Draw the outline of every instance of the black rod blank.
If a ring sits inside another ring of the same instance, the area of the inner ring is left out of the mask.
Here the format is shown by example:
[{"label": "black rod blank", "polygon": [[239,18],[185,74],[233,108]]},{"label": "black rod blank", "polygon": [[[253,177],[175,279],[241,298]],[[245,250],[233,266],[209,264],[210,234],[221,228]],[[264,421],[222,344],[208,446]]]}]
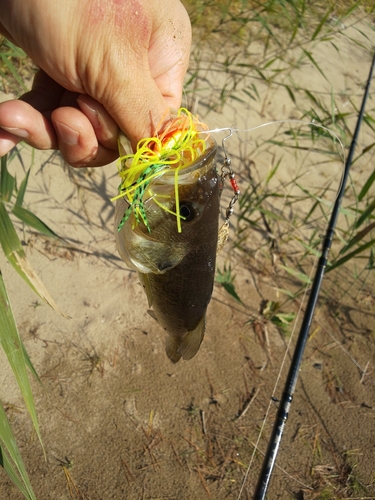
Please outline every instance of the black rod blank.
[{"label": "black rod blank", "polygon": [[360,128],[363,117],[375,63],[375,53],[374,53],[360,111],[345,166],[341,185],[334,205],[326,234],[323,242],[321,255],[318,264],[306,309],[302,323],[282,396],[267,451],[265,455],[261,472],[258,481],[253,500],[264,500],[269,484],[292,401],[298,377],[298,375],[311,324],[328,259],[328,255],[332,242],[342,199],[344,195],[347,181]]}]

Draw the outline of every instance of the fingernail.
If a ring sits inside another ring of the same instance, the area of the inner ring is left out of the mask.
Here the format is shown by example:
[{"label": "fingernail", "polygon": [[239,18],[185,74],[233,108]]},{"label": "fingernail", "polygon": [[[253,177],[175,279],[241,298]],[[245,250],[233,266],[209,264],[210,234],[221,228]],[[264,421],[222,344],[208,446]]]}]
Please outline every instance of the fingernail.
[{"label": "fingernail", "polygon": [[98,128],[101,124],[98,113],[96,110],[91,107],[85,102],[82,99],[78,98],[77,101],[81,109],[89,119],[94,128]]},{"label": "fingernail", "polygon": [[70,145],[78,145],[79,139],[79,133],[68,126],[67,125],[60,122],[54,121],[54,124],[61,139],[65,144]]},{"label": "fingernail", "polygon": [[6,127],[2,126],[1,128],[6,131],[17,136],[17,137],[24,138],[28,138],[29,136],[29,135],[28,131],[23,129],[17,128]]}]

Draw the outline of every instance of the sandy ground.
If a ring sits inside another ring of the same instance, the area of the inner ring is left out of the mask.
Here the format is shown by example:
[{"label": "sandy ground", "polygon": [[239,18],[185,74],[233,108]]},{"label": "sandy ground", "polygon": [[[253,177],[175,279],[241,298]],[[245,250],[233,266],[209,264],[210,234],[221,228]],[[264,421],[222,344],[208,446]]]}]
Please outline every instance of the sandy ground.
[{"label": "sandy ground", "polygon": [[[177,499],[233,498],[251,498],[278,405],[269,401],[273,393],[280,397],[290,357],[287,353],[284,370],[281,366],[289,339],[259,313],[263,303],[278,298],[277,288],[297,289],[297,282],[286,278],[264,250],[264,236],[245,230],[247,254],[237,250],[229,242],[219,257],[219,268],[231,264],[236,277],[235,286],[244,304],[237,303],[217,284],[208,312],[207,331],[201,349],[193,360],[172,365],[164,353],[165,333],[147,313],[147,300],[134,272],[129,271],[117,255],[113,235],[113,205],[109,200],[117,191],[117,170],[114,164],[102,169],[76,171],[63,164],[58,154],[39,151],[33,159],[27,147],[20,150],[25,168],[34,164],[26,201],[30,209],[67,241],[64,245],[25,231],[22,236],[29,260],[68,319],[56,313],[31,293],[1,255],[0,263],[22,337],[43,384],[32,381],[47,460],[43,454],[2,354],[0,396],[12,425],[38,500]],[[352,279],[349,267],[327,277],[306,351],[291,412],[269,492],[269,499],[375,498],[374,433],[375,404],[374,349],[375,324],[373,282],[369,276],[365,284]],[[328,44],[315,55],[329,76],[330,85],[311,67],[297,74],[301,81],[329,94],[331,83],[336,93],[344,92],[359,104],[370,61],[367,51],[343,38],[339,38],[340,55]],[[267,94],[264,89],[262,106],[252,102],[248,109],[234,100],[219,113],[204,116],[211,128],[231,124],[244,128],[273,120],[294,117],[293,104],[283,91]],[[250,184],[242,159],[250,157],[257,172],[268,171],[274,151],[262,148],[265,140],[275,134],[276,126],[246,135],[247,143],[227,142],[242,192]],[[310,187],[338,180],[341,164],[337,161],[330,171],[311,154],[304,164],[303,182]],[[299,159],[285,160],[275,179],[275,189],[287,190],[286,184],[300,166]],[[0,499],[15,500],[22,498],[4,474],[0,473]],[[374,165],[355,165],[354,178],[367,178]],[[16,158],[10,167],[20,180],[24,167]],[[292,210],[299,220],[309,207],[297,203]],[[374,141],[364,133],[359,140],[362,148]],[[297,313],[302,297],[288,305],[289,310]],[[202,93],[201,115],[209,95]],[[229,188],[223,198],[223,209],[230,196]],[[337,493],[322,497],[325,488]],[[281,247],[286,256],[293,247]],[[255,443],[260,451],[252,458]],[[266,419],[261,438],[258,432]],[[324,229],[324,221],[315,222]],[[334,192],[327,195],[332,201]]]}]

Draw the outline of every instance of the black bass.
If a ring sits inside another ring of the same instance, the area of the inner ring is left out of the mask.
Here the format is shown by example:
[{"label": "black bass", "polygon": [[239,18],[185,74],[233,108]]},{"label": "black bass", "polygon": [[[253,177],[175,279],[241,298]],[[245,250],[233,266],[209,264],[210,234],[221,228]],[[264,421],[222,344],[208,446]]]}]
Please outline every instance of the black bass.
[{"label": "black bass", "polygon": [[[129,203],[122,197],[117,200],[115,215],[115,236],[119,254],[129,267],[137,271],[148,298],[149,305],[153,311],[153,315],[167,332],[166,354],[175,363],[181,358],[190,360],[198,351],[204,336],[206,311],[213,291],[218,234],[221,182],[215,167],[216,142],[209,138],[206,151],[191,164],[178,172],[178,192],[176,192],[176,178],[173,169],[153,178],[147,188],[147,193],[142,204],[142,221],[135,211],[130,212],[124,222],[124,215],[129,209]],[[176,213],[180,220],[180,232],[176,226]]]}]

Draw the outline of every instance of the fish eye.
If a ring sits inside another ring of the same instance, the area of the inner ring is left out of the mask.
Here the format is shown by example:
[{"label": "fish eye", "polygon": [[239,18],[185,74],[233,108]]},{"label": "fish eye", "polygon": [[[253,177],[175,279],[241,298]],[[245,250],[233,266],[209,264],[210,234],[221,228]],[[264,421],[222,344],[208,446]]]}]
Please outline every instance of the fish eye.
[{"label": "fish eye", "polygon": [[181,201],[179,210],[181,217],[182,217],[184,222],[190,222],[196,218],[197,213],[194,207],[191,203],[187,202],[182,202]]}]

